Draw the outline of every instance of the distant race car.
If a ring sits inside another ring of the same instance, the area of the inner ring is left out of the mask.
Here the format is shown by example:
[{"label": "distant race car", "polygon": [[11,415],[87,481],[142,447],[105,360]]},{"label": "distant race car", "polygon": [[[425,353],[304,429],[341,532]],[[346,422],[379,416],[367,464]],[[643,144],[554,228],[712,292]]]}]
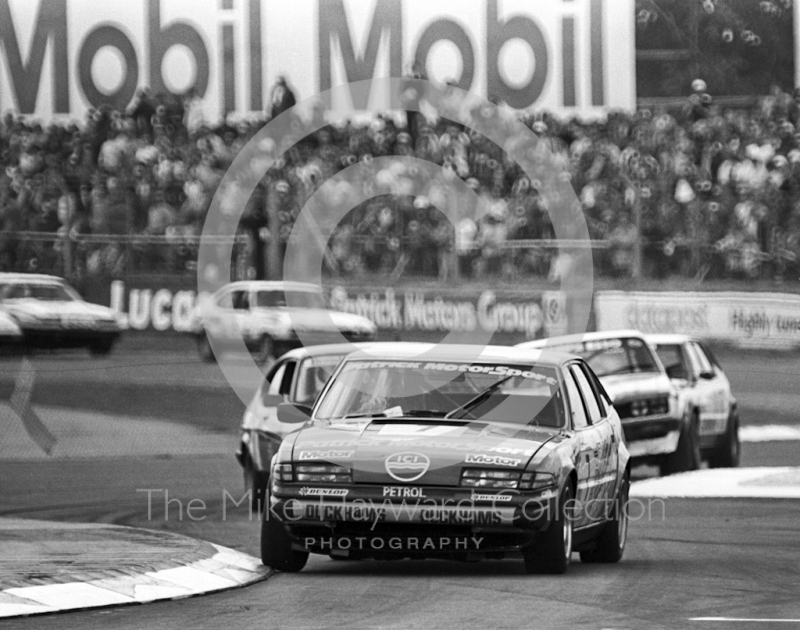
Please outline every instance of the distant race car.
[{"label": "distant race car", "polygon": [[263,564],[283,572],[301,571],[311,552],[338,558],[440,558],[468,560],[522,557],[527,572],[564,573],[575,550],[584,562],[618,562],[624,553],[628,522],[629,458],[618,417],[597,377],[581,358],[564,354],[511,348],[420,344],[373,344],[367,352],[351,353],[337,368],[311,409],[298,404],[280,403],[277,413],[282,422],[303,424],[299,431],[287,435],[273,460],[268,507],[262,522],[261,551]]},{"label": "distant race car", "polygon": [[22,332],[24,348],[66,348],[87,347],[93,355],[106,355],[111,351],[121,332],[115,313],[107,307],[87,302],[68,284],[62,278],[46,275],[14,273],[0,273],[0,309],[11,316]]},{"label": "distant race car", "polygon": [[357,344],[343,343],[297,348],[280,357],[270,368],[258,390],[245,411],[242,421],[240,444],[235,456],[243,468],[245,490],[250,491],[253,509],[260,511],[263,505],[268,483],[271,460],[277,451],[283,438],[289,433],[298,429],[297,424],[284,424],[277,417],[277,406],[284,401],[311,406],[341,359],[356,348],[368,348],[369,343]]},{"label": "distant race car", "polygon": [[618,330],[564,336],[522,343],[516,346],[526,348],[548,348],[577,354],[584,358],[598,376],[610,395],[621,420],[627,446],[635,463],[645,463],[659,466],[662,475],[697,469],[700,465],[697,419],[679,395],[676,387],[670,380],[662,363],[641,332],[633,330]]},{"label": "distant race car", "polygon": [[731,390],[730,384],[714,354],[705,343],[685,335],[672,334],[646,335],[665,367],[667,374],[678,389],[679,395],[685,399],[685,403],[697,419],[698,437],[697,445],[702,458],[708,461],[710,467],[737,467],[740,461],[739,418],[737,402]]},{"label": "distant race car", "polygon": [[[357,315],[326,309],[321,287],[306,283],[275,281],[239,281],[224,286],[211,297],[206,309],[197,309],[193,329],[201,357],[208,361],[215,360],[209,336],[222,347],[230,340],[241,337],[258,362],[264,363],[294,348],[304,345],[336,343],[343,336],[348,341],[357,342],[374,340],[377,333],[376,325],[368,319]],[[298,329],[303,332],[302,339],[298,336]],[[287,306],[287,301],[294,305],[302,306]]]}]

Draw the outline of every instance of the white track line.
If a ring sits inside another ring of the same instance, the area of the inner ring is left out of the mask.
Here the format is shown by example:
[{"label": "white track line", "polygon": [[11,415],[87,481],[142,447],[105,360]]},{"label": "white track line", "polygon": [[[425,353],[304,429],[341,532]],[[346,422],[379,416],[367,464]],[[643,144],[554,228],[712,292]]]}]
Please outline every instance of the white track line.
[{"label": "white track line", "polygon": [[739,437],[742,442],[762,442],[785,441],[800,441],[800,426],[796,425],[766,425],[758,426],[750,425],[739,428]]},{"label": "white track line", "polygon": [[672,497],[702,498],[800,498],[800,467],[758,467],[754,468],[708,469],[673,475],[666,477],[648,479],[634,482],[631,486],[631,497],[659,498]]},{"label": "white track line", "polygon": [[796,619],[781,619],[759,618],[739,618],[717,617],[696,617],[688,619],[691,621],[702,621],[725,622],[740,622],[763,623],[800,623],[800,618]]}]

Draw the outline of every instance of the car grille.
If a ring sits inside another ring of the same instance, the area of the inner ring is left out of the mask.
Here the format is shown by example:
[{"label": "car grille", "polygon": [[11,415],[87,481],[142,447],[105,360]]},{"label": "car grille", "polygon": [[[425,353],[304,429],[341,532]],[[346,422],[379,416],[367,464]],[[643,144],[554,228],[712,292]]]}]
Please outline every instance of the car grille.
[{"label": "car grille", "polygon": [[349,341],[358,341],[371,340],[374,338],[374,334],[369,332],[343,330],[342,335]]},{"label": "car grille", "polygon": [[644,398],[613,405],[619,414],[620,419],[639,418],[657,415],[663,415],[669,413],[669,400],[667,396],[659,396],[661,397]]}]

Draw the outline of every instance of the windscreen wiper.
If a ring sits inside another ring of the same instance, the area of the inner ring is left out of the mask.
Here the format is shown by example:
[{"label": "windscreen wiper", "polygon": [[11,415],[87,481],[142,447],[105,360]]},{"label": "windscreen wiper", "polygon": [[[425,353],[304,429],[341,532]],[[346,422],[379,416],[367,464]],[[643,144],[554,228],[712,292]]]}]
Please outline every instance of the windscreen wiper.
[{"label": "windscreen wiper", "polygon": [[385,418],[386,414],[382,412],[375,413],[369,413],[363,414],[357,413],[344,416],[343,419],[369,418]]},{"label": "windscreen wiper", "polygon": [[444,417],[446,420],[450,418],[459,411],[466,412],[483,402],[503,384],[515,376],[510,375],[497,381],[482,391],[474,397],[462,405],[448,412]]}]

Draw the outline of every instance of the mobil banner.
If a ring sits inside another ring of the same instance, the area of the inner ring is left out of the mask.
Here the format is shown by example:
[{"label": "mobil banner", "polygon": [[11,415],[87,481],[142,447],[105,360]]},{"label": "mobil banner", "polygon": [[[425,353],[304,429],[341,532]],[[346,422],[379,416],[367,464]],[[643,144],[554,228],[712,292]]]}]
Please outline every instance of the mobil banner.
[{"label": "mobil banner", "polygon": [[565,295],[557,291],[532,292],[518,291],[483,290],[468,287],[456,289],[374,288],[358,288],[337,286],[330,291],[329,305],[332,309],[360,315],[372,320],[382,332],[465,332],[480,331],[503,334],[520,341],[561,334],[567,330],[567,312]]},{"label": "mobil banner", "polygon": [[[452,78],[461,88],[485,98],[495,95],[514,109],[536,108],[590,115],[611,109],[635,109],[635,0],[294,0],[287,2],[267,0],[0,0],[0,108],[49,119],[55,115],[76,118],[106,102],[121,110],[130,104],[139,87],[150,86],[154,92],[182,94],[192,90],[201,98],[206,119],[213,123],[227,113],[264,112],[277,77],[285,75],[300,101],[335,86],[378,77],[401,77],[416,59],[426,67],[429,78],[441,83]],[[384,107],[389,95],[350,93],[355,109]],[[333,108],[348,108],[352,103],[334,103]]]},{"label": "mobil banner", "polygon": [[598,329],[634,328],[646,333],[683,333],[706,339],[732,342],[738,345],[759,348],[792,348],[800,346],[800,295],[780,293],[718,292],[635,292],[601,291],[595,295],[595,307]]}]

